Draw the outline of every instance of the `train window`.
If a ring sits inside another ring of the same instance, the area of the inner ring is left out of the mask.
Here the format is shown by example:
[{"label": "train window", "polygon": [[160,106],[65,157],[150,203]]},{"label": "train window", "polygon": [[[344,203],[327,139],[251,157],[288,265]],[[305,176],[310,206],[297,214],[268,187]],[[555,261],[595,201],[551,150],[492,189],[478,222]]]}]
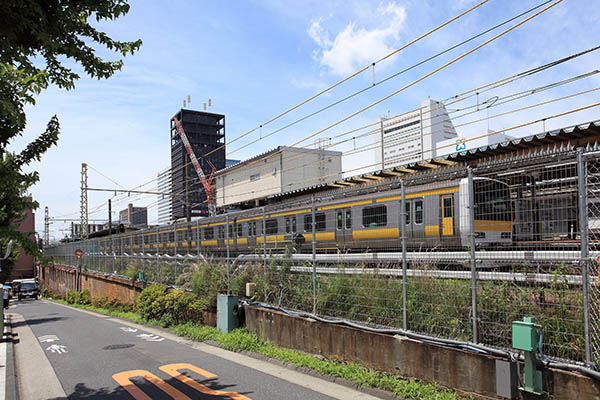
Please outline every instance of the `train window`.
[{"label": "train window", "polygon": [[351,210],[346,210],[345,217],[345,224],[346,229],[351,229]]},{"label": "train window", "polygon": [[312,230],[312,217],[310,214],[304,216],[304,231],[307,232],[311,232]]},{"label": "train window", "polygon": [[315,227],[316,231],[325,231],[326,229],[326,218],[325,213],[319,213],[315,215],[316,226]]},{"label": "train window", "polygon": [[423,202],[422,200],[418,200],[414,202],[415,208],[415,224],[422,224],[423,222]]},{"label": "train window", "polygon": [[452,198],[450,197],[443,197],[443,217],[448,218],[453,217],[452,202]]},{"label": "train window", "polygon": [[277,234],[278,230],[278,223],[277,219],[268,219],[270,220],[266,220],[266,234]]},{"label": "train window", "polygon": [[220,239],[224,239],[224,228],[223,226],[219,226],[218,229],[218,236]]},{"label": "train window", "polygon": [[290,222],[289,218],[286,218],[285,221],[285,231],[286,233],[290,233]]},{"label": "train window", "polygon": [[292,231],[294,234],[297,230],[296,223],[296,218],[295,215],[292,219]]},{"label": "train window", "polygon": [[406,220],[406,224],[410,224],[411,222],[411,204],[410,202],[406,202],[405,205]]},{"label": "train window", "polygon": [[233,238],[234,236],[234,228],[232,224],[229,224],[228,227],[229,227],[228,232],[228,238]]},{"label": "train window", "polygon": [[253,222],[252,225],[252,235],[255,236],[256,236],[257,232],[256,227],[256,222]]},{"label": "train window", "polygon": [[236,223],[237,229],[237,235],[238,237],[242,237],[243,235],[243,225],[240,223]]},{"label": "train window", "polygon": [[208,240],[210,240],[214,239],[214,229],[213,227],[209,227],[204,229],[204,238]]},{"label": "train window", "polygon": [[337,216],[336,214],[337,220],[337,229],[340,230],[343,228],[343,218],[342,211],[337,211]]},{"label": "train window", "polygon": [[362,214],[363,223],[363,227],[372,227],[385,226],[387,223],[387,210],[385,205],[379,205],[381,206],[370,207],[366,207],[362,209],[363,215]]}]

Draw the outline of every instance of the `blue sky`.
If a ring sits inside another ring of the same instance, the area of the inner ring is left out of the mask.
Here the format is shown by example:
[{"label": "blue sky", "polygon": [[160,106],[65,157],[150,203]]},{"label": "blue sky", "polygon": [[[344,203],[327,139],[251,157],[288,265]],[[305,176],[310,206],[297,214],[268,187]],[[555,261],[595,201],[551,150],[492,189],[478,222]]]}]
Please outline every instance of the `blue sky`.
[{"label": "blue sky", "polygon": [[[62,125],[59,146],[50,150],[34,168],[40,172],[41,180],[31,191],[41,206],[37,213],[36,228],[43,231],[43,206],[49,206],[51,216],[79,217],[79,175],[82,161],[90,164],[89,181],[90,187],[117,187],[94,170],[98,170],[127,189],[155,179],[157,173],[170,165],[169,121],[189,94],[192,99],[191,108],[198,109],[211,97],[214,112],[226,114],[226,137],[228,142],[341,79],[478,3],[470,0],[438,1],[253,1],[221,2],[132,0],[130,14],[114,22],[99,25],[117,40],[143,39],[141,51],[126,58],[123,70],[107,81],[82,78],[72,92],[51,88],[39,96],[37,106],[29,108],[27,133],[9,147],[17,151],[40,132],[52,115],[57,114]],[[473,54],[356,117],[320,135],[327,138],[373,122],[381,116],[398,114],[418,107],[427,96],[439,100],[600,44],[599,14],[594,1],[566,0]],[[244,159],[279,145],[289,145],[333,123],[412,82],[505,29],[512,23],[312,118],[251,145],[246,145],[274,130],[340,98],[372,84],[371,69],[312,102],[227,147],[227,158]],[[374,67],[376,82],[542,2],[489,0],[485,5]],[[599,69],[600,51],[493,91],[489,96],[510,94]],[[489,129],[498,130],[599,101],[599,91],[489,121]],[[595,76],[516,101],[488,112],[492,115],[600,86],[600,77]],[[156,218],[156,196],[115,196],[112,209],[118,211],[131,201],[137,206],[150,205],[150,222]],[[547,130],[600,118],[598,108],[547,121]],[[89,193],[90,218],[106,218],[108,193]],[[350,171],[373,164],[372,150],[343,160],[343,169]],[[459,128],[459,135],[468,137],[488,132],[488,121]],[[509,132],[515,137],[542,131],[540,124]],[[63,237],[64,224],[52,224],[51,237]],[[354,142],[331,149],[343,151],[353,148]],[[487,116],[483,114],[465,118],[462,122]],[[373,142],[373,138],[355,144],[359,147]],[[117,59],[116,55],[101,51],[106,58]],[[142,188],[156,191],[155,182]]]}]

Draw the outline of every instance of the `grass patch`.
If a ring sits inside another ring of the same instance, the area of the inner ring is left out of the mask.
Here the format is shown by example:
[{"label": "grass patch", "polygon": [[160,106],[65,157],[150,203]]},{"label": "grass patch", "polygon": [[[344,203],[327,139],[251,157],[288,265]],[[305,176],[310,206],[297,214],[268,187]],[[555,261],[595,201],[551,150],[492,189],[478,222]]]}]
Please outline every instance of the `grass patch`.
[{"label": "grass patch", "polygon": [[[233,351],[247,351],[256,353],[298,366],[312,369],[322,374],[341,378],[351,381],[359,387],[370,387],[388,391],[401,398],[417,400],[454,400],[463,399],[457,393],[434,384],[423,383],[414,379],[404,379],[387,373],[371,370],[356,363],[348,363],[335,360],[323,360],[311,355],[305,354],[294,350],[278,347],[269,342],[264,341],[255,334],[249,332],[243,328],[234,330],[230,333],[223,333],[214,328],[191,322],[171,326],[172,330],[179,336],[198,341],[212,340],[225,349]],[[135,312],[129,312],[117,311],[91,305],[71,304],[61,299],[51,299],[59,303],[112,316],[129,320],[142,325],[159,325],[159,321],[153,320],[148,321]]]}]

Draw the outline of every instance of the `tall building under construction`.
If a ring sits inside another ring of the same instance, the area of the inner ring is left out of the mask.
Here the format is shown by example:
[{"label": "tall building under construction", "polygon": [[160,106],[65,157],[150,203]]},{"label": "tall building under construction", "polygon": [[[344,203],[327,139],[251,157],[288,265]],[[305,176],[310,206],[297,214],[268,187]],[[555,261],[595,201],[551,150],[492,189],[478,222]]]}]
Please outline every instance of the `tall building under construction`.
[{"label": "tall building under construction", "polygon": [[[171,143],[171,169],[172,219],[175,220],[188,217],[208,216],[208,207],[206,195],[202,184],[191,162],[187,151],[175,126],[175,122],[171,119],[170,125]],[[186,135],[204,173],[208,177],[212,171],[211,162],[216,170],[224,169],[225,165],[225,115],[186,109],[182,109],[174,116],[179,120]]]}]

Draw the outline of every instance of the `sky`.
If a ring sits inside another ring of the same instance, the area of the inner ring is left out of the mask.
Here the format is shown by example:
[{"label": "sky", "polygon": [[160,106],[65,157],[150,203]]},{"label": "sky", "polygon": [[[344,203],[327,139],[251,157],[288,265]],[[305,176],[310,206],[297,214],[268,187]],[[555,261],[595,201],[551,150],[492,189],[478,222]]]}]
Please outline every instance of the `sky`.
[{"label": "sky", "polygon": [[[314,147],[316,140],[335,137],[378,120],[415,109],[426,99],[444,100],[489,83],[596,46],[600,37],[599,12],[595,1],[565,0],[519,27],[422,80],[428,74],[526,18],[522,18],[382,83],[378,82],[544,2],[540,0],[490,0],[473,11],[383,61],[378,60],[482,1],[465,0],[325,1],[282,1],[274,0],[223,2],[130,0],[131,12],[117,20],[93,24],[117,40],[144,40],[140,51],[124,58],[124,68],[108,80],[89,79],[77,65],[73,69],[83,75],[71,92],[52,87],[37,96],[37,105],[28,108],[26,133],[9,144],[10,151],[19,151],[37,136],[55,113],[61,124],[60,142],[29,168],[40,172],[40,182],[31,189],[32,197],[41,204],[36,213],[36,231],[43,234],[45,205],[53,218],[79,218],[81,163],[89,164],[88,183],[89,187],[122,188],[156,191],[156,175],[170,166],[169,120],[183,106],[183,100],[191,96],[190,108],[200,110],[211,99],[211,111],[226,115],[227,158],[243,160],[281,145],[290,145],[323,130],[300,145]],[[459,136],[467,138],[529,122],[598,102],[600,90],[516,112],[507,112],[600,87],[600,73],[454,120]],[[600,50],[480,95],[481,101],[529,90],[600,69]],[[107,199],[112,198],[114,216],[129,203],[149,207],[149,223],[155,223],[157,196],[89,192],[89,219],[107,219]],[[374,151],[363,150],[374,142],[371,136],[328,148],[345,152],[358,149],[352,156],[344,156],[342,167],[347,176],[374,169]],[[545,121],[546,131],[600,119],[599,106]],[[272,123],[267,121],[375,61],[376,65]],[[367,91],[285,129],[277,130],[366,87]],[[539,133],[545,128],[540,122],[508,133],[516,137]],[[70,224],[54,222],[51,226],[50,238],[61,238]],[[447,107],[452,117],[461,115],[456,109],[474,104],[475,97]],[[401,89],[399,93],[331,128],[326,128]],[[98,54],[112,61],[121,57],[101,48]],[[250,135],[235,139],[254,129]]]}]

